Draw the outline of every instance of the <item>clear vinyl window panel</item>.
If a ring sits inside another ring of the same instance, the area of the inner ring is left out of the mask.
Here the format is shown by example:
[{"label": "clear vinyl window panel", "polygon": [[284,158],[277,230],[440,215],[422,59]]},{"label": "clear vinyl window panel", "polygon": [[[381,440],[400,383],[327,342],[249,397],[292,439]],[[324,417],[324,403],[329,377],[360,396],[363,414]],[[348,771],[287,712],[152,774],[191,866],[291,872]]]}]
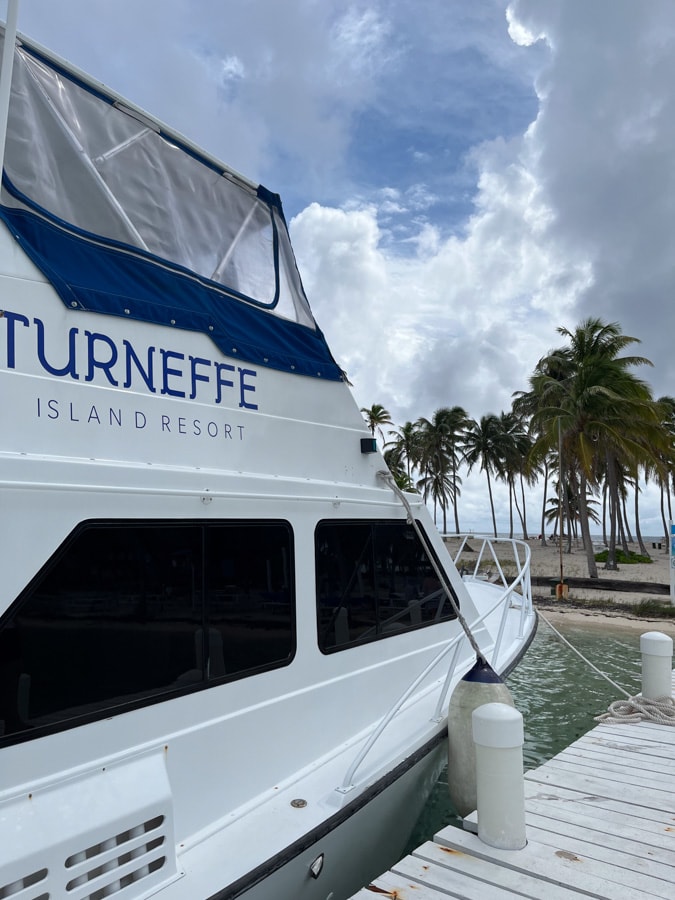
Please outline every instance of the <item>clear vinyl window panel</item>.
[{"label": "clear vinyl window panel", "polygon": [[[6,175],[20,192],[51,215],[90,234],[138,248],[195,273],[270,308],[287,319],[315,327],[300,281],[285,224],[278,212],[249,185],[161,133],[156,122],[119,102],[113,103],[21,46],[16,51],[5,162]],[[3,203],[19,207],[22,202],[3,190]]]},{"label": "clear vinyl window panel", "polygon": [[319,647],[324,652],[345,649],[356,644],[397,635],[403,632],[453,618],[454,612],[432,564],[413,527],[402,521],[326,521],[319,524],[315,532],[318,623]]},{"label": "clear vinyl window panel", "polygon": [[63,545],[0,623],[0,736],[47,727],[182,691],[242,677],[290,663],[295,649],[295,626],[292,535],[289,525],[280,522],[248,523],[125,523],[90,523],[78,529]]}]

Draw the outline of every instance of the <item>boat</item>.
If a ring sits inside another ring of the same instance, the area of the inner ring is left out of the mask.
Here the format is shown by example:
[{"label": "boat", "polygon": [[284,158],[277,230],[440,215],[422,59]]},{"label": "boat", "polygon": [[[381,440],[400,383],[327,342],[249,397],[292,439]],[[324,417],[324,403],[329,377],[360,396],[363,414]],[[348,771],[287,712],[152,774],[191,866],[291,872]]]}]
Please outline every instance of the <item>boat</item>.
[{"label": "boat", "polygon": [[[504,580],[503,552],[489,539],[471,538],[475,567],[461,573],[420,496],[398,490],[306,299],[278,195],[240,175],[143,110],[14,29],[8,20],[4,37],[0,116],[6,131],[0,211],[0,399],[0,569],[0,897],[18,900],[97,900],[101,898],[342,900],[387,868],[401,852],[444,763],[449,693],[481,655],[502,677],[518,663],[534,633],[527,546],[506,541],[517,557],[515,576]],[[478,556],[490,560],[495,577],[483,578]]]}]

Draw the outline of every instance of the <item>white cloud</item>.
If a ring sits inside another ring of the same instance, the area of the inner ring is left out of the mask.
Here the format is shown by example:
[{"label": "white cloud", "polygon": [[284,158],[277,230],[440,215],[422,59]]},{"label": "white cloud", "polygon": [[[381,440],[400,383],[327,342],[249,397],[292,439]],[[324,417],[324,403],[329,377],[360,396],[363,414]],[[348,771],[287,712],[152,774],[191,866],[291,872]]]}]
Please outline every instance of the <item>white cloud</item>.
[{"label": "white cloud", "polygon": [[548,66],[539,83],[540,111],[530,139],[536,154],[529,168],[553,216],[544,229],[549,240],[570,257],[584,257],[593,274],[574,311],[577,319],[590,313],[621,324],[625,332],[642,339],[641,352],[657,364],[647,375],[659,393],[671,392],[675,369],[667,310],[675,281],[675,260],[670,242],[675,226],[673,158],[675,151],[675,6],[662,0],[640,5],[622,0],[590,3],[528,0],[514,0],[511,14],[533,34],[545,33],[551,48]]},{"label": "white cloud", "polygon": [[530,30],[521,22],[515,17],[513,9],[509,6],[506,10],[506,16],[509,34],[514,43],[520,46],[528,47],[545,37],[544,32],[535,33]]},{"label": "white cloud", "polygon": [[571,313],[578,294],[588,286],[591,276],[588,263],[559,254],[544,234],[552,216],[523,160],[528,154],[528,143],[525,139],[507,146],[487,146],[476,153],[481,172],[474,213],[463,235],[441,239],[437,230],[427,225],[418,231],[414,255],[403,259],[384,246],[376,207],[351,211],[326,209],[314,204],[292,220],[292,232],[304,279],[317,317],[353,383],[359,404],[384,403],[398,422],[430,414],[437,406],[460,403],[476,418],[487,411],[499,412],[509,407],[513,391],[527,388],[527,378],[538,358],[555,342],[557,324],[572,324]]},{"label": "white cloud", "polygon": [[334,68],[338,78],[345,68],[361,75],[375,70],[386,64],[392,56],[390,36],[391,26],[376,9],[367,7],[363,10],[352,7],[336,21],[332,31],[336,52]]},{"label": "white cloud", "polygon": [[236,81],[243,78],[245,75],[245,68],[241,60],[235,55],[224,57],[221,62],[221,69],[222,77],[228,81]]}]

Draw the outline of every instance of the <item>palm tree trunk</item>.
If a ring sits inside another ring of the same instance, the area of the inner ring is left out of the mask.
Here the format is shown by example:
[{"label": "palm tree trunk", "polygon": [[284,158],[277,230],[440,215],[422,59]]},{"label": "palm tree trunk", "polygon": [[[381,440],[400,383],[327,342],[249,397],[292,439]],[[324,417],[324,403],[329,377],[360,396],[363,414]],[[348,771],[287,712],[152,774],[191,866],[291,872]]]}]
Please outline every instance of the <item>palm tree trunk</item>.
[{"label": "palm tree trunk", "polygon": [[519,511],[521,518],[523,537],[524,540],[529,540],[527,529],[526,510],[526,503],[524,491],[524,485],[522,473],[519,474],[520,481],[522,504],[522,514],[519,509]]},{"label": "palm tree trunk", "polygon": [[641,532],[639,520],[639,481],[637,471],[636,474],[635,484],[634,507],[635,523],[636,535],[641,555],[650,556],[644,544]]},{"label": "palm tree trunk", "polygon": [[548,463],[544,460],[544,493],[541,517],[541,546],[543,547],[547,546],[546,537],[546,510],[547,498],[548,476]]},{"label": "palm tree trunk", "polygon": [[669,532],[668,525],[666,520],[665,511],[665,506],[664,489],[663,480],[659,478],[661,491],[660,494],[660,507],[663,529],[664,527],[664,534],[666,542],[670,541],[669,540]]},{"label": "palm tree trunk", "polygon": [[[570,509],[569,498],[567,490],[564,490],[563,497],[563,507],[565,516],[565,520],[567,524],[567,547],[566,552],[571,555],[572,549],[572,541],[571,536],[572,532],[572,528],[571,524],[572,520]],[[560,538],[561,542],[563,539],[563,533],[561,533]]]},{"label": "palm tree trunk", "polygon": [[629,554],[629,550],[627,537],[623,517],[619,511],[618,523],[618,527],[619,537],[623,552],[627,557]]},{"label": "palm tree trunk", "polygon": [[618,506],[618,493],[616,479],[615,461],[612,457],[608,455],[607,462],[607,487],[610,525],[608,549],[608,556],[604,568],[607,570],[617,570],[616,555],[617,520]]},{"label": "palm tree trunk", "polygon": [[580,523],[583,542],[585,549],[587,561],[589,577],[598,579],[597,565],[591,538],[587,502],[586,487],[587,487],[585,475],[582,473],[580,477],[579,506]]},{"label": "palm tree trunk", "polygon": [[509,490],[509,538],[513,540],[513,500],[514,494],[513,483],[510,477],[507,481]]},{"label": "palm tree trunk", "polygon": [[493,525],[494,537],[497,538],[497,532],[496,519],[493,498],[490,475],[488,470],[486,468],[486,473],[487,479],[489,496],[492,519]]},{"label": "palm tree trunk", "polygon": [[633,543],[633,538],[631,532],[628,518],[627,514],[626,501],[626,497],[622,495],[621,509],[622,507],[624,526],[627,543]]},{"label": "palm tree trunk", "polygon": [[460,529],[458,515],[457,492],[457,474],[455,460],[454,449],[453,447],[452,468],[452,497],[454,516],[456,534],[460,534]]}]

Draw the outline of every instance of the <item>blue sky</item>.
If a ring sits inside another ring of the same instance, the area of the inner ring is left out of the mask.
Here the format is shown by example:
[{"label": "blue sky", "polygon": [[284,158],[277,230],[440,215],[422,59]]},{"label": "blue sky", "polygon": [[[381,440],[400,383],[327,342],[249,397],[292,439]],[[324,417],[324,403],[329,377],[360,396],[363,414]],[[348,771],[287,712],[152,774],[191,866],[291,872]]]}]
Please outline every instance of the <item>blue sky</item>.
[{"label": "blue sky", "polygon": [[[473,418],[509,408],[513,392],[525,388],[535,362],[559,341],[556,326],[572,327],[589,314],[620,323],[626,333],[642,339],[638,351],[655,363],[643,373],[658,395],[675,393],[675,362],[671,308],[675,274],[675,106],[675,3],[665,0],[352,0],[36,0],[22,0],[19,29],[119,91],[249,177],[281,193],[305,286],[318,320],[350,381],[359,407],[382,402],[398,424],[431,414],[438,406],[462,404]],[[466,481],[460,523],[478,529],[489,525],[483,485]],[[659,533],[658,510],[645,531]],[[500,519],[506,521],[505,497],[499,497]]]}]

